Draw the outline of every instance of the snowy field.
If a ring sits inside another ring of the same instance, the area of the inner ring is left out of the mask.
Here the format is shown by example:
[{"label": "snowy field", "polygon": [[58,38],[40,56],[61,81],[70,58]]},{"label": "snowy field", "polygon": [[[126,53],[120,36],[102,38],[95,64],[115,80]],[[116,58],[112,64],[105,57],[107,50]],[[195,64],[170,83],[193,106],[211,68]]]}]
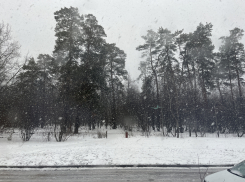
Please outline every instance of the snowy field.
[{"label": "snowy field", "polygon": [[98,138],[96,131],[88,131],[72,136],[66,142],[56,142],[52,137],[52,140],[48,142],[42,133],[35,133],[28,142],[22,142],[18,133],[14,133],[12,141],[8,141],[5,134],[0,134],[0,165],[74,165],[89,165],[126,164],[198,164],[198,159],[200,164],[235,164],[245,159],[245,137],[239,138],[229,135],[223,135],[219,138],[214,134],[210,134],[205,137],[188,137],[188,134],[181,134],[180,138],[164,137],[159,133],[152,133],[153,136],[147,137],[141,135],[141,133],[134,133],[129,135],[129,138],[125,138],[125,134],[123,130],[108,130],[108,138]]}]

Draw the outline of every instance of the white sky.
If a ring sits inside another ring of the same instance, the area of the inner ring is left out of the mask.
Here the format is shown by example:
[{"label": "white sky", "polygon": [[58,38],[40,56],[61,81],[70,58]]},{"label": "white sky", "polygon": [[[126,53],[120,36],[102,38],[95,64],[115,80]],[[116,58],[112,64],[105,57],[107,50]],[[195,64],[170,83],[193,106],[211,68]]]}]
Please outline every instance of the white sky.
[{"label": "white sky", "polygon": [[[160,27],[167,28],[173,31],[183,29],[185,33],[193,32],[201,21],[202,23],[211,22],[213,25],[213,42],[217,50],[220,44],[218,37],[229,35],[229,30],[238,27],[245,30],[245,0],[0,0],[0,20],[11,25],[13,38],[20,43],[22,56],[25,56],[29,51],[29,56],[37,57],[38,54],[52,54],[55,42],[54,30],[56,23],[54,17],[54,12],[64,7],[68,7],[73,6],[79,9],[80,14],[91,14],[95,15],[100,25],[103,26],[107,35],[107,42],[114,43],[127,53],[126,68],[134,80],[139,74],[138,70],[140,59],[140,52],[136,51],[136,47],[143,43],[141,36],[146,34],[147,29],[152,29],[156,31]],[[242,42],[245,44],[245,38]]]}]

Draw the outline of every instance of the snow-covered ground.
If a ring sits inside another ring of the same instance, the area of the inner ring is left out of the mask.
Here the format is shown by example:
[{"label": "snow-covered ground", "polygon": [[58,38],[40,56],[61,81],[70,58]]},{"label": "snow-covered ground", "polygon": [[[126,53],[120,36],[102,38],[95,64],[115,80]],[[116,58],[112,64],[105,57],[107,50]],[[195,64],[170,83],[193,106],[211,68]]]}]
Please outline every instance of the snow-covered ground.
[{"label": "snow-covered ground", "polygon": [[29,142],[22,142],[18,134],[14,133],[12,141],[8,141],[4,134],[4,138],[0,138],[0,165],[87,165],[85,164],[93,165],[97,164],[101,165],[114,164],[198,164],[198,158],[199,160],[199,164],[233,164],[245,160],[245,138],[239,138],[227,135],[217,138],[214,134],[203,137],[189,137],[182,133],[181,138],[165,137],[158,135],[157,133],[149,137],[141,136],[140,133],[136,133],[128,138],[125,138],[124,130],[108,130],[108,138],[97,138],[96,133],[83,133],[75,136],[71,136],[66,142],[57,142],[53,139],[49,142],[40,134],[34,134]]}]

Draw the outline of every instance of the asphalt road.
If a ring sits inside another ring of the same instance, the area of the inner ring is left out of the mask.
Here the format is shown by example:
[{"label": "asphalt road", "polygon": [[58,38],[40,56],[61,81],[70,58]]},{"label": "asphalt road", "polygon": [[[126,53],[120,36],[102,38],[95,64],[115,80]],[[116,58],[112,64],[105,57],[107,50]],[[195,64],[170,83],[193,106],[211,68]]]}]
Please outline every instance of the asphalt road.
[{"label": "asphalt road", "polygon": [[[53,169],[31,170],[0,170],[0,182],[45,182],[47,181],[54,182],[88,182],[136,182],[162,181],[165,182],[201,182],[200,177],[199,169],[179,168],[108,168],[96,169],[93,168],[89,169],[67,169],[57,170]],[[208,174],[223,170],[225,168],[208,168]],[[207,169],[201,169],[201,174],[202,176]]]}]

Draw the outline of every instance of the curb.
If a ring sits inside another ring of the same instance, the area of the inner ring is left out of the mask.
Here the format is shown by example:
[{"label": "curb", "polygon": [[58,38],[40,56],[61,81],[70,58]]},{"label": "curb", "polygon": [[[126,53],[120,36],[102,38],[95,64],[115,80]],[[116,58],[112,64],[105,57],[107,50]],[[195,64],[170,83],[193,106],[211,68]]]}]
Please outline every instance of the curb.
[{"label": "curb", "polygon": [[164,168],[168,167],[177,168],[181,167],[186,168],[211,167],[231,167],[235,165],[233,164],[229,164],[215,165],[204,165],[180,164],[172,165],[164,164],[148,165],[140,164],[138,165],[72,165],[54,166],[17,166],[0,166],[0,169],[13,168],[34,168],[38,169],[47,168],[124,168],[131,167],[129,168],[136,167],[140,168],[147,167],[160,167]]}]

